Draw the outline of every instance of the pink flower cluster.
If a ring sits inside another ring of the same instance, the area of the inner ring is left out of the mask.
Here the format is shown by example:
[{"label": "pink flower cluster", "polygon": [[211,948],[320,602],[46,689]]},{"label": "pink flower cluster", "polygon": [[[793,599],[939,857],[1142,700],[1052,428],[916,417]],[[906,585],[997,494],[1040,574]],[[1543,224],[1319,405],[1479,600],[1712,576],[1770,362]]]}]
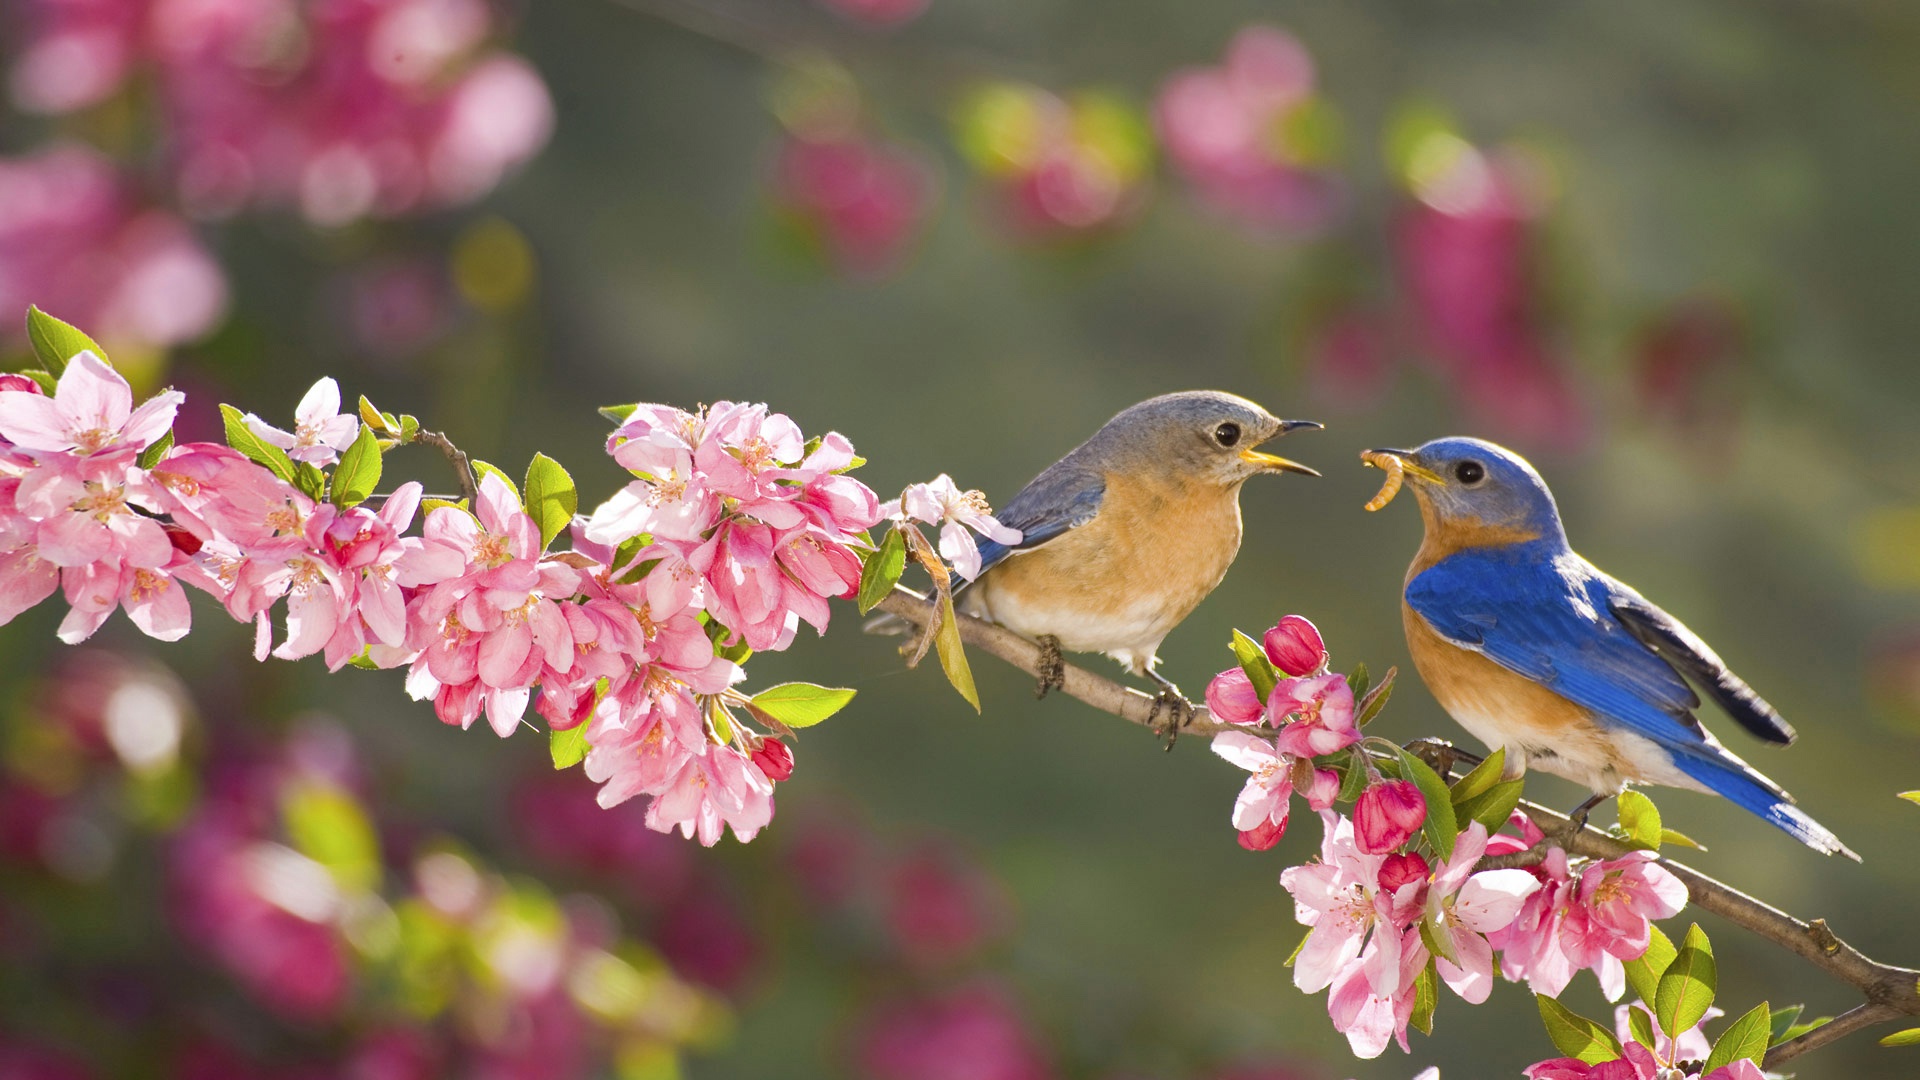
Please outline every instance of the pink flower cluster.
[{"label": "pink flower cluster", "polygon": [[1598,1064],[1589,1064],[1573,1058],[1554,1059],[1537,1063],[1524,1071],[1528,1080],[1765,1080],[1766,1075],[1752,1060],[1743,1058],[1704,1074],[1686,1072],[1664,1066],[1646,1046],[1629,1042],[1624,1045],[1622,1058]]},{"label": "pink flower cluster", "polygon": [[[110,345],[120,342],[147,348],[164,348],[201,338],[219,323],[228,302],[227,284],[217,263],[182,220],[135,197],[133,184],[108,159],[78,144],[60,143],[26,156],[0,159],[0,311],[20,312],[33,302],[89,327]],[[18,323],[8,320],[7,337],[17,335]]]},{"label": "pink flower cluster", "polygon": [[1099,233],[1127,220],[1145,204],[1152,156],[1150,133],[1132,107],[1105,94],[1085,93],[1068,100],[1033,85],[1000,82],[980,89],[961,107],[959,139],[974,168],[988,181],[991,207],[1007,229],[1019,239],[1056,242]]},{"label": "pink flower cluster", "polygon": [[[69,643],[87,639],[118,606],[148,635],[174,641],[191,628],[186,584],[215,595],[235,619],[256,623],[256,655],[408,669],[407,689],[448,723],[468,727],[483,714],[499,736],[512,734],[532,703],[556,733],[586,724],[587,768],[606,806],[649,794],[648,826],[716,842],[727,825],[746,841],[772,818],[772,786],[794,768],[790,748],[745,726],[724,702],[749,650],[785,649],[803,620],[824,632],[830,597],[851,597],[859,586],[864,532],[880,520],[875,494],[843,472],[855,463],[851,445],[836,432],[809,445],[793,421],[762,406],[721,403],[699,414],[641,405],[609,440],[610,453],[639,478],[577,526],[577,550],[552,555],[510,481],[486,469],[473,508],[441,504],[428,512],[421,535],[406,536],[421,503],[421,485],[407,482],[385,497],[345,506],[317,499],[235,449],[205,442],[175,446],[143,466],[140,456],[168,432],[183,395],[168,390],[135,409],[127,382],[100,358],[83,351],[68,364],[51,397],[25,376],[0,376],[0,624],[63,589],[70,608],[59,635]],[[299,459],[299,469],[331,462],[361,434],[358,419],[338,413],[339,389],[325,378],[302,400],[293,432],[247,416],[249,434]],[[271,611],[285,600],[285,628],[276,647]]]},{"label": "pink flower cluster", "polygon": [[11,76],[12,96],[24,109],[66,114],[114,95],[137,72],[149,73],[170,126],[170,153],[178,190],[195,213],[219,215],[257,204],[296,206],[311,222],[330,225],[471,201],[543,146],[552,126],[552,104],[540,77],[520,58],[487,48],[497,17],[485,0],[267,0],[257,3],[210,3],[202,0],[29,0],[24,44]]},{"label": "pink flower cluster", "polygon": [[1340,208],[1342,190],[1326,165],[1329,112],[1314,95],[1315,71],[1311,56],[1297,39],[1280,28],[1258,24],[1245,27],[1232,39],[1220,67],[1188,69],[1173,74],[1162,87],[1155,106],[1155,122],[1170,159],[1203,198],[1240,219],[1261,226],[1312,229],[1326,224]]},{"label": "pink flower cluster", "polygon": [[936,189],[936,176],[925,162],[908,150],[853,133],[833,132],[785,136],[773,174],[772,198],[777,209],[835,268],[867,276],[883,273],[901,263],[929,213]]}]

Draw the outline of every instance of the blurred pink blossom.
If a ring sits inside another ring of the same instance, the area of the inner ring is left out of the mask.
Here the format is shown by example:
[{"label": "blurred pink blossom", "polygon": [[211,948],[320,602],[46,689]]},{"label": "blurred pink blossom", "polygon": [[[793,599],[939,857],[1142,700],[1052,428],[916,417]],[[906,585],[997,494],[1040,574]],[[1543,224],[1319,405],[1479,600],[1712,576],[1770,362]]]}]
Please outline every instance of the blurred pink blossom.
[{"label": "blurred pink blossom", "polygon": [[860,1075],[868,1080],[1049,1080],[1054,1073],[1007,991],[992,982],[976,982],[934,997],[883,1005],[869,1014],[854,1035],[853,1055]]},{"label": "blurred pink blossom", "polygon": [[777,209],[815,244],[833,267],[862,276],[880,274],[899,266],[928,218],[936,191],[936,176],[923,160],[907,150],[853,134],[784,137],[772,180],[772,199]]}]

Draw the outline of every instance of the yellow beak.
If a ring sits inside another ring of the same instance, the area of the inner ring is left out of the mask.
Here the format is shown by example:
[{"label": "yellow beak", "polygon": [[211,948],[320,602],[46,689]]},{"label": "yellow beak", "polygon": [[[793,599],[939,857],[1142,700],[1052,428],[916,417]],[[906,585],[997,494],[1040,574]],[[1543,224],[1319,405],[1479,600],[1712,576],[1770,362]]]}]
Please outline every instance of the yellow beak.
[{"label": "yellow beak", "polygon": [[1383,469],[1388,467],[1379,459],[1389,457],[1397,458],[1401,469],[1406,476],[1431,484],[1444,485],[1444,479],[1431,471],[1414,463],[1411,450],[1385,448],[1364,450],[1361,455],[1364,463]]},{"label": "yellow beak", "polygon": [[1266,471],[1288,471],[1316,477],[1322,476],[1317,470],[1294,461],[1249,448],[1241,451],[1240,455],[1241,459]]}]

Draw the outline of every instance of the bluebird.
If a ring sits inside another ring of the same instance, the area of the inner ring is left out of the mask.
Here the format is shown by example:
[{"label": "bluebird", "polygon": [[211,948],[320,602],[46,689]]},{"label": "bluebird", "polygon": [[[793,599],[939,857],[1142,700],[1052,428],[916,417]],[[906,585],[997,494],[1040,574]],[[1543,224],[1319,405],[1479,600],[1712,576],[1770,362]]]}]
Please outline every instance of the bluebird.
[{"label": "bluebird", "polygon": [[1255,448],[1295,429],[1321,427],[1312,421],[1278,419],[1252,401],[1219,391],[1191,391],[1152,398],[1118,413],[1093,436],[1036,477],[1000,510],[999,520],[1023,534],[1014,546],[988,541],[981,546],[983,572],[958,597],[961,610],[1005,626],[1047,647],[1040,692],[1058,683],[1059,650],[1106,654],[1163,687],[1162,700],[1185,707],[1177,687],[1156,671],[1159,644],[1221,581],[1240,548],[1242,529],[1238,495],[1246,479],[1266,471],[1319,475],[1316,470]]},{"label": "bluebird", "polygon": [[1635,590],[1604,573],[1570,548],[1550,489],[1530,464],[1507,449],[1473,438],[1444,438],[1411,450],[1370,450],[1362,457],[1397,456],[1420,506],[1426,536],[1408,572],[1403,595],[1403,623],[1412,660],[1443,708],[1466,730],[1492,748],[1504,748],[1510,778],[1531,767],[1581,783],[1595,793],[1574,815],[1583,822],[1587,809],[1631,784],[1654,784],[1722,795],[1821,853],[1859,857],[1801,809],[1782,788],[1724,747],[1694,716],[1702,692],[1755,737],[1784,746],[1796,738],[1793,728],[1696,634]]}]

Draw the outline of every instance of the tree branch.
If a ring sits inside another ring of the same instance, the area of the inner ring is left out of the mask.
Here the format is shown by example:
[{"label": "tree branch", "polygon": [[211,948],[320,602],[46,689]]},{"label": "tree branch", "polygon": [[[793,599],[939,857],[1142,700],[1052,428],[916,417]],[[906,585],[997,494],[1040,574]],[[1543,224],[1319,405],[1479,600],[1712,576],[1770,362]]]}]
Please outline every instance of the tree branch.
[{"label": "tree branch", "polygon": [[[1920,971],[1884,964],[1868,958],[1837,937],[1823,920],[1803,921],[1673,859],[1661,856],[1658,862],[1687,886],[1691,903],[1802,957],[1818,968],[1861,991],[1867,1003],[1815,1030],[1772,1049],[1765,1064],[1771,1067],[1858,1030],[1906,1015],[1920,1016]],[[1151,728],[1155,720],[1154,697],[1068,663],[1060,688],[1071,697],[1126,721]],[[965,615],[958,616],[962,641],[1038,677],[1042,648],[1008,629]],[[1568,853],[1598,859],[1618,858],[1636,849],[1591,825],[1567,837],[1567,816],[1525,801],[1520,807],[1548,834],[1561,833]],[[931,609],[924,598],[902,586],[882,601],[878,608],[920,627],[930,618]],[[1250,729],[1214,721],[1203,705],[1179,728],[1182,733],[1205,735]],[[1538,849],[1483,861],[1482,867],[1530,865],[1545,856],[1545,842]],[[1448,746],[1445,752],[1463,761],[1475,761],[1475,756]]]},{"label": "tree branch", "polygon": [[444,433],[422,429],[415,436],[416,441],[437,447],[445,455],[455,471],[458,482],[469,505],[477,507],[478,499],[476,480],[470,457],[456,446]]}]

